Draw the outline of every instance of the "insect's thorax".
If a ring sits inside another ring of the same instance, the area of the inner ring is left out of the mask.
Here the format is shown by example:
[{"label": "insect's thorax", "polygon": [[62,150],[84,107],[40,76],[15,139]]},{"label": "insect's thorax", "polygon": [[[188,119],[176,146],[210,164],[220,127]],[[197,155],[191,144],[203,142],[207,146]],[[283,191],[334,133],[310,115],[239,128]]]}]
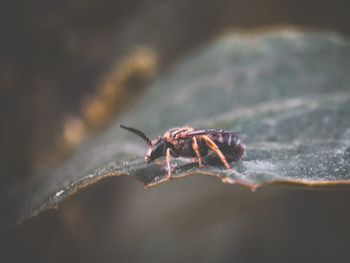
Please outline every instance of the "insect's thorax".
[{"label": "insect's thorax", "polygon": [[[166,140],[168,141],[169,145],[176,154],[185,157],[195,157],[196,155],[193,149],[192,144],[192,138],[179,138],[183,135],[189,132],[196,130],[192,127],[188,126],[182,126],[184,127],[179,127],[173,128],[169,130],[163,135]],[[205,156],[207,153],[207,148],[205,144],[200,141],[198,141],[199,146],[200,150],[202,156]]]},{"label": "insect's thorax", "polygon": [[177,127],[170,129],[164,133],[163,137],[170,139],[177,139],[178,136],[187,132],[195,131],[194,130],[194,128],[189,126],[184,126],[182,127]]}]

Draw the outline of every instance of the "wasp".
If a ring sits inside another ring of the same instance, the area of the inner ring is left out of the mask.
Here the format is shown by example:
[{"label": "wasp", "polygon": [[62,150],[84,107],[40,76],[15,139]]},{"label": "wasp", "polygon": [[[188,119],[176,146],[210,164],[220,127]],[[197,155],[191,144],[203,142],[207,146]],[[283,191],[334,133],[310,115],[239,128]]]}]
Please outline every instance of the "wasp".
[{"label": "wasp", "polygon": [[145,162],[148,164],[152,162],[156,159],[165,156],[166,160],[168,174],[165,180],[171,179],[172,173],[171,157],[182,157],[197,158],[200,169],[204,166],[203,163],[202,158],[208,156],[209,150],[216,154],[227,169],[231,168],[228,162],[233,161],[239,161],[245,153],[245,146],[242,142],[237,133],[219,129],[197,129],[187,126],[172,128],[166,131],[163,135],[151,140],[142,132],[140,130],[122,125],[120,127],[137,135],[147,143],[148,148],[144,158]]}]

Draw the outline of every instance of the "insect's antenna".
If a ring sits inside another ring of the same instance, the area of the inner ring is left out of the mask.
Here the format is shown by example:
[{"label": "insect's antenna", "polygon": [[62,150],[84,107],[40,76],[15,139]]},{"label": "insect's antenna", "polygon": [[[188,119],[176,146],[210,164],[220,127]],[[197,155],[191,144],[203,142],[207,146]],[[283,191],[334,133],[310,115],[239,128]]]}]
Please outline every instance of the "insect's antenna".
[{"label": "insect's antenna", "polygon": [[142,132],[134,128],[128,127],[125,126],[120,124],[120,127],[133,133],[137,135],[143,139],[148,145],[151,145],[151,142],[149,138]]}]

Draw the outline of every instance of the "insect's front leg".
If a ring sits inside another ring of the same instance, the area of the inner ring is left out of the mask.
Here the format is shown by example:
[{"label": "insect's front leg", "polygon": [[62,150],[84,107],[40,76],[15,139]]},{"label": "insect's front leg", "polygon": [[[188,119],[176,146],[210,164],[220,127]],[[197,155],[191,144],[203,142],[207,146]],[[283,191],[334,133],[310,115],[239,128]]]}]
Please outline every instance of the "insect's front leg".
[{"label": "insect's front leg", "polygon": [[168,171],[166,176],[163,178],[154,182],[152,182],[144,186],[145,189],[149,188],[164,182],[171,180],[172,176],[171,156],[172,150],[169,148],[167,148],[165,158],[166,156],[167,171]]},{"label": "insect's front leg", "polygon": [[171,173],[172,169],[171,162],[171,148],[167,148],[166,153],[166,161],[167,165],[168,173],[166,178],[169,179],[170,179],[172,175]]},{"label": "insect's front leg", "polygon": [[192,147],[197,156],[200,169],[201,167],[202,169],[204,165],[202,164],[202,160],[199,149],[198,143],[196,137],[194,137],[196,136],[192,137]]}]

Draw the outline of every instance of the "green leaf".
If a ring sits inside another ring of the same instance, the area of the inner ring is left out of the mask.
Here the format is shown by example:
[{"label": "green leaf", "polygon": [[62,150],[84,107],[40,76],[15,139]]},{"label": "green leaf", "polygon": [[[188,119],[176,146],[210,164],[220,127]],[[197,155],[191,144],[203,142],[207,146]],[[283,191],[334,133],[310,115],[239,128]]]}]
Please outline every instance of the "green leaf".
[{"label": "green leaf", "polygon": [[245,185],[254,190],[260,186],[272,183],[286,183],[316,186],[344,185],[350,183],[350,42],[335,34],[326,33],[270,32],[258,36],[238,35],[227,36],[198,51],[178,64],[151,87],[137,106],[106,130],[81,147],[65,164],[38,184],[26,209],[25,216],[33,215],[47,208],[51,208],[81,188],[108,176],[127,175],[136,178],[146,184],[162,181],[166,173],[164,160],[148,165],[144,165],[143,158],[147,145],[136,136],[119,128],[118,122],[143,130],[150,138],[158,136],[170,128],[187,124],[203,128],[218,128],[240,132],[247,149],[246,156],[229,170],[209,160],[205,168],[201,169],[189,160],[179,158],[174,160],[174,179],[195,174],[216,176],[227,183]]}]

